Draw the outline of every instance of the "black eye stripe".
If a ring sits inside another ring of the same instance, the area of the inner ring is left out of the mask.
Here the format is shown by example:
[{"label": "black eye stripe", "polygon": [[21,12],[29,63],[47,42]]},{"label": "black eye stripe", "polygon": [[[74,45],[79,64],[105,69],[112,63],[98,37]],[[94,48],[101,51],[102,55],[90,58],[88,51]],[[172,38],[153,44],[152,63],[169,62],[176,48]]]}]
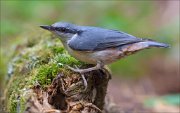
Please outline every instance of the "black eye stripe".
[{"label": "black eye stripe", "polygon": [[61,28],[60,31],[64,31],[64,32],[69,30],[65,28]]},{"label": "black eye stripe", "polygon": [[63,32],[67,32],[71,30],[68,29],[63,27],[59,28],[60,27],[55,27],[55,30]]},{"label": "black eye stripe", "polygon": [[66,33],[71,33],[75,34],[81,32],[74,29],[72,29],[61,27],[56,27],[54,28],[57,32],[58,31]]}]

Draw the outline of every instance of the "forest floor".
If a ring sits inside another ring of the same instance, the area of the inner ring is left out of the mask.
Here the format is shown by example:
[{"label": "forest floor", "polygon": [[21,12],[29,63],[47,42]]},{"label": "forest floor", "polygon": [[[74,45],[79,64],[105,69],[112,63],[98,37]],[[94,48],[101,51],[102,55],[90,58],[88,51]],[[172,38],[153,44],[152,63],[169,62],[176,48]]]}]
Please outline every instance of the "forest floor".
[{"label": "forest floor", "polygon": [[171,113],[180,113],[180,108],[176,105],[171,103],[180,103],[180,96],[179,94],[163,93],[166,91],[164,90],[163,89],[164,92],[157,92],[162,89],[158,89],[151,85],[153,84],[152,79],[151,79],[148,77],[145,78],[145,77],[140,80],[135,81],[133,80],[125,80],[117,76],[113,76],[109,83],[107,94],[107,97],[109,97],[111,101],[118,106],[120,110],[126,113]]}]

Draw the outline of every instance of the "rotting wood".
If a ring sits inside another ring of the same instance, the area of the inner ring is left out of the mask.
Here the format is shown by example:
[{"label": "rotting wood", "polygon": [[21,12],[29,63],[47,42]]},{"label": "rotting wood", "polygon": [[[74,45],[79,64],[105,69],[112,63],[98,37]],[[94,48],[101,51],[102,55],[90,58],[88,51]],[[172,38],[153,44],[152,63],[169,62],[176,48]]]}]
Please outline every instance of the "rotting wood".
[{"label": "rotting wood", "polygon": [[[105,69],[93,71],[86,74],[85,73],[85,77],[87,81],[88,86],[85,92],[84,90],[83,81],[80,75],[76,74],[73,75],[73,77],[64,76],[63,73],[59,73],[56,78],[52,81],[52,84],[48,87],[46,91],[41,91],[41,88],[38,86],[34,87],[34,91],[36,94],[36,96],[32,98],[27,102],[26,113],[31,113],[37,110],[36,112],[53,113],[62,113],[60,112],[67,113],[99,113],[103,111],[103,107],[105,102],[105,97],[108,84],[108,82],[111,76],[109,72],[104,68]],[[36,104],[38,100],[39,104]]]}]

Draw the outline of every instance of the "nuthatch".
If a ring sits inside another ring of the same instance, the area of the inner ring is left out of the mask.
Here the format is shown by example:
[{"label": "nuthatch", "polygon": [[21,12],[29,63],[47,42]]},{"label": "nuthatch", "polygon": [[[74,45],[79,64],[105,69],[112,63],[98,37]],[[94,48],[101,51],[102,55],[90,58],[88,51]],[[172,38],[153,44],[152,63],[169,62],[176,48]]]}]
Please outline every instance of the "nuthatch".
[{"label": "nuthatch", "polygon": [[96,66],[90,68],[84,69],[77,69],[70,67],[73,71],[81,73],[85,73],[94,70],[101,69],[104,65],[109,64],[129,55],[141,50],[152,47],[160,47],[165,48],[169,47],[169,45],[164,43],[160,43],[149,39],[146,39],[138,38],[129,34],[116,30],[106,29],[97,27],[83,26],[79,26],[74,24],[63,22],[57,22],[57,23],[50,25],[45,25],[39,26],[42,28],[50,31],[59,36],[59,37],[63,44],[65,48],[69,53],[71,55],[77,59],[84,62],[91,64],[96,64]]}]

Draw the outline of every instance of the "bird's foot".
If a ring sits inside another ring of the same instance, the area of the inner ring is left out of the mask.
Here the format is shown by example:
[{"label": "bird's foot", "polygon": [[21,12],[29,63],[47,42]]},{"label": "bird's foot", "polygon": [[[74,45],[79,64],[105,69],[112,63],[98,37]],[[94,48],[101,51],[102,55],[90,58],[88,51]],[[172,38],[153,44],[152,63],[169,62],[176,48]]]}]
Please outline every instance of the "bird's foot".
[{"label": "bird's foot", "polygon": [[83,69],[79,69],[76,65],[76,68],[71,67],[67,65],[67,67],[71,70],[75,72],[80,73],[80,74],[82,78],[85,89],[84,87],[84,91],[86,91],[87,87],[87,81],[84,74],[86,72],[83,72]]},{"label": "bird's foot", "polygon": [[67,65],[68,68],[73,71],[78,73],[83,74],[94,70],[98,70],[100,68],[96,66],[94,67],[83,69],[79,69],[76,65],[75,68],[71,67]]},{"label": "bird's foot", "polygon": [[76,65],[76,68],[71,67],[67,65],[68,68],[73,71],[81,74],[84,73],[85,73],[87,72],[82,69],[79,69]]},{"label": "bird's foot", "polygon": [[100,69],[104,67],[105,66],[101,63],[97,63],[97,65],[96,66],[84,69],[79,69],[76,65],[76,68],[73,68],[67,65],[68,68],[73,71],[81,74],[84,73],[90,72],[91,71]]},{"label": "bird's foot", "polygon": [[76,65],[76,68],[73,68],[67,65],[67,67],[71,70],[75,72],[80,73],[81,76],[83,80],[85,88],[86,91],[87,87],[87,80],[85,78],[84,73],[85,73],[95,70],[101,69],[104,65],[101,64],[103,63],[97,63],[97,65],[93,67],[84,69],[79,69]]}]

